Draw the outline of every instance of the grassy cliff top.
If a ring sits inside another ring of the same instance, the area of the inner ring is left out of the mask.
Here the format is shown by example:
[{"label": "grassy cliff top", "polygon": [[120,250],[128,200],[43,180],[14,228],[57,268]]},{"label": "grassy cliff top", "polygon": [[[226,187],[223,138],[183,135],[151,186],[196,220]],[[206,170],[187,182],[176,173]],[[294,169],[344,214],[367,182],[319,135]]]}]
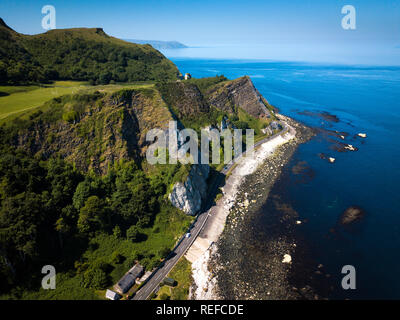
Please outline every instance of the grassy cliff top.
[{"label": "grassy cliff top", "polygon": [[0,84],[14,84],[41,83],[53,80],[67,80],[90,81],[95,84],[107,84],[111,82],[118,82],[158,80],[170,80],[177,79],[179,72],[175,65],[156,50],[149,45],[143,45],[127,42],[107,35],[102,28],[80,28],[51,30],[41,34],[33,35],[23,35],[11,29],[2,19],[0,25]]}]

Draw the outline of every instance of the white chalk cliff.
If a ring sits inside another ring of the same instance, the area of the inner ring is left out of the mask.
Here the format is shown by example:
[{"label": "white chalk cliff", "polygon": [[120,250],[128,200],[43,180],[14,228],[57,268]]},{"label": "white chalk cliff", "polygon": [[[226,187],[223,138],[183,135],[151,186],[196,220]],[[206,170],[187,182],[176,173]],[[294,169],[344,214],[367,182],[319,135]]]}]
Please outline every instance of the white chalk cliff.
[{"label": "white chalk cliff", "polygon": [[198,164],[197,165],[193,165],[185,182],[179,182],[174,185],[172,191],[169,195],[169,199],[173,205],[183,211],[189,215],[194,215],[199,212],[201,208],[202,202],[207,196],[207,179],[209,174],[210,168],[207,164]]}]

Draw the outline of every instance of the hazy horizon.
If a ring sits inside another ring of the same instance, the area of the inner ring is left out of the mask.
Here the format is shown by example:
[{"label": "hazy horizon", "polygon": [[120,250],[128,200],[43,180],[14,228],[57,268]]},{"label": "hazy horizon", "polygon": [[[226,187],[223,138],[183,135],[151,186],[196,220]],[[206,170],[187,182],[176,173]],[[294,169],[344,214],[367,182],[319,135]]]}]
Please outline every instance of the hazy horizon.
[{"label": "hazy horizon", "polygon": [[400,49],[393,47],[392,48],[383,46],[374,48],[373,52],[369,46],[352,47],[353,51],[350,56],[345,50],[339,50],[333,46],[331,47],[323,46],[291,45],[289,44],[282,50],[283,45],[266,44],[262,45],[244,45],[240,46],[236,45],[222,45],[218,46],[214,45],[195,46],[183,49],[167,49],[160,51],[169,58],[192,58],[215,59],[229,59],[252,60],[292,62],[317,63],[346,65],[385,66],[399,66],[400,62],[399,57]]},{"label": "hazy horizon", "polygon": [[[346,64],[400,65],[400,2],[393,0],[384,1],[374,0],[354,0],[349,3],[338,0],[327,1],[273,0],[269,1],[253,0],[248,1],[226,0],[216,1],[206,0],[201,2],[176,0],[162,1],[116,1],[112,3],[102,0],[80,2],[76,0],[66,1],[55,0],[50,4],[56,8],[57,28],[90,27],[102,27],[107,34],[122,39],[134,39],[164,41],[177,41],[191,47],[184,52],[175,52],[176,56],[184,55],[195,58],[226,58],[318,62]],[[23,34],[35,34],[45,32],[42,28],[41,21],[44,15],[40,12],[44,4],[20,1],[3,0],[0,4],[0,15],[11,28]],[[343,17],[342,6],[350,4],[356,8],[356,30],[343,30],[341,23]]]}]

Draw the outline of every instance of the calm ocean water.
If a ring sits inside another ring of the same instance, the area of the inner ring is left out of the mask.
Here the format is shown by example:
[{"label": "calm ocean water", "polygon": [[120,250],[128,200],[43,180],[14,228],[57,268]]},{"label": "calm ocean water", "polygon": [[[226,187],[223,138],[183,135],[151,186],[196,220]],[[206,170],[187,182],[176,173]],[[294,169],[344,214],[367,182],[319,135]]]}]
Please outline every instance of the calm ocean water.
[{"label": "calm ocean water", "polygon": [[[332,143],[320,135],[300,147],[291,161],[291,166],[304,160],[313,173],[312,177],[301,183],[279,182],[282,195],[299,214],[301,220],[306,220],[302,230],[311,247],[314,256],[338,282],[333,298],[374,298],[381,299],[400,298],[400,198],[399,194],[400,170],[400,67],[346,66],[298,63],[229,60],[191,59],[181,58],[171,58],[183,74],[189,72],[195,77],[205,77],[223,74],[231,79],[248,74],[262,95],[282,113],[313,127],[350,133],[344,141],[359,148],[357,152],[340,153],[332,149]],[[334,228],[341,213],[350,205],[358,205],[366,211],[366,217],[361,229],[354,233],[344,233],[339,236],[333,236],[330,230]],[[341,270],[343,265],[353,265],[357,272],[357,289],[350,292],[340,288]],[[331,122],[322,118],[301,114],[303,110],[318,113],[325,111],[337,116],[340,122]],[[319,152],[337,159],[333,165],[319,158]],[[361,132],[369,136],[365,139],[355,138],[354,135]]]}]

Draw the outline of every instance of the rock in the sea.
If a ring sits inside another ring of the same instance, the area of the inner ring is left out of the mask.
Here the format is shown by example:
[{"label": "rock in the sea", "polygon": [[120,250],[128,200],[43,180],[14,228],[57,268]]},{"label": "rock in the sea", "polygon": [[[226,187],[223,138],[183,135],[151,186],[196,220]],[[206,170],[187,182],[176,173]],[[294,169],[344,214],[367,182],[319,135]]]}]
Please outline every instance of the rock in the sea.
[{"label": "rock in the sea", "polygon": [[189,215],[194,215],[200,211],[202,205],[202,201],[206,198],[207,194],[207,185],[206,181],[208,177],[210,169],[208,165],[204,164],[200,164],[196,165],[193,165],[185,182],[177,182],[173,187],[172,191],[169,195],[169,200],[171,201],[172,205],[183,211]]},{"label": "rock in the sea", "polygon": [[289,254],[285,254],[283,259],[282,262],[283,263],[291,263],[292,259],[290,255]]},{"label": "rock in the sea", "polygon": [[348,144],[348,145],[344,147],[346,149],[350,151],[357,151],[358,149],[352,145]]},{"label": "rock in the sea", "polygon": [[339,221],[341,225],[348,225],[352,223],[356,222],[360,220],[364,217],[365,213],[364,210],[359,207],[355,206],[351,206],[345,210],[341,216]]},{"label": "rock in the sea", "polygon": [[327,155],[323,153],[319,153],[318,156],[321,158],[319,159],[326,160],[331,163],[333,163],[337,160],[336,159],[332,157],[328,157]]},{"label": "rock in the sea", "polygon": [[330,148],[338,152],[345,152],[354,151],[358,151],[358,148],[350,144],[346,144],[338,141],[332,140],[334,139],[328,139],[333,143]]},{"label": "rock in the sea", "polygon": [[312,117],[316,117],[321,118],[327,121],[332,122],[338,123],[340,121],[338,117],[329,113],[324,111],[322,112],[303,111],[299,112],[298,113],[298,114]]}]

